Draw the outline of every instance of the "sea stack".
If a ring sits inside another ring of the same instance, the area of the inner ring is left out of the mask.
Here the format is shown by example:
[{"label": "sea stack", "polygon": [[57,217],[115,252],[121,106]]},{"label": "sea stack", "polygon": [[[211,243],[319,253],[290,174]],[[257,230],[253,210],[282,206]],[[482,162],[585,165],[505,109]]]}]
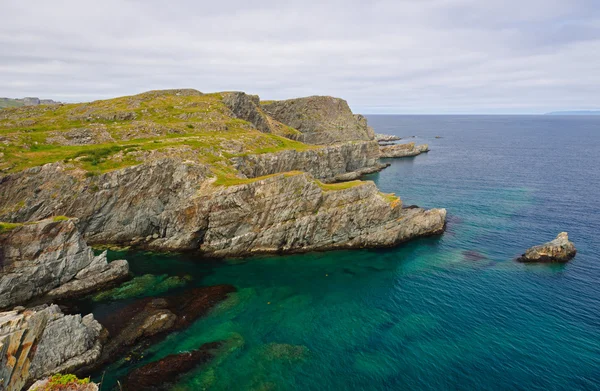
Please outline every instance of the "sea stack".
[{"label": "sea stack", "polygon": [[523,262],[567,262],[573,258],[576,254],[576,249],[573,243],[569,240],[567,232],[561,232],[554,240],[541,245],[535,246],[527,250],[522,256],[518,258],[518,261]]}]

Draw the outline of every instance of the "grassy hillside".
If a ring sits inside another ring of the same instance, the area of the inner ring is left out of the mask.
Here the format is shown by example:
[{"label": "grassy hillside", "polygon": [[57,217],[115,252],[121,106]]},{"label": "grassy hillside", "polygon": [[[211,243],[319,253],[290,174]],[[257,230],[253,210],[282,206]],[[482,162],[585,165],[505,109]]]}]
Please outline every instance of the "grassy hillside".
[{"label": "grassy hillside", "polygon": [[19,107],[23,106],[25,104],[21,101],[19,101],[14,99],[6,98],[0,98],[0,109],[4,108]]},{"label": "grassy hillside", "polygon": [[225,182],[235,180],[237,174],[228,162],[231,157],[251,153],[266,153],[289,149],[302,150],[315,147],[272,134],[261,133],[248,122],[234,118],[219,93],[203,94],[194,90],[168,90],[147,92],[138,95],[80,104],[46,105],[9,108],[0,111],[0,173],[14,172],[52,162],[63,161],[70,167],[84,169],[92,175],[141,163],[147,160],[167,156],[175,156],[210,165],[214,172]]}]

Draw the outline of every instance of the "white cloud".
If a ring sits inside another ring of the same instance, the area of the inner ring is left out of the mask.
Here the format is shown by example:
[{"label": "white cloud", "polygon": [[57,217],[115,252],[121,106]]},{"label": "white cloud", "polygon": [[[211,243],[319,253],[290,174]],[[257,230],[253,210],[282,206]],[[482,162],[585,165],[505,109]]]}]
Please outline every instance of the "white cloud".
[{"label": "white cloud", "polygon": [[218,2],[190,1],[56,1],[48,2],[33,0],[28,2],[6,1],[0,16],[0,96],[37,96],[69,101],[89,100],[136,93],[151,89],[189,87],[203,91],[242,90],[275,99],[315,94],[335,95],[347,99],[356,112],[541,112],[562,109],[600,107],[600,70],[600,12],[591,0],[544,0],[418,0],[386,1],[261,1],[259,6],[240,0],[226,0]]}]

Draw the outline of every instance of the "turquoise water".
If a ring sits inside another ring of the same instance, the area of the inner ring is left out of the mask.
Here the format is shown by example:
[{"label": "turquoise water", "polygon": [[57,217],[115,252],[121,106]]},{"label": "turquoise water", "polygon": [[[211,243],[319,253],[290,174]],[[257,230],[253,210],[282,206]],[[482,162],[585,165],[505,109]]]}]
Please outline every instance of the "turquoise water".
[{"label": "turquoise water", "polygon": [[[417,137],[413,141],[430,143],[431,153],[412,158],[391,161],[392,167],[370,177],[386,192],[397,192],[406,204],[449,209],[448,230],[442,237],[417,240],[394,249],[349,251],[211,262],[184,256],[112,252],[111,257],[127,257],[135,275],[154,274],[140,279],[143,289],[126,288],[136,296],[181,292],[191,287],[224,283],[236,285],[238,292],[203,319],[145,351],[141,360],[122,360],[107,368],[106,384],[112,384],[133,367],[216,340],[229,340],[228,352],[208,366],[186,375],[174,389],[249,390],[465,390],[600,390],[600,250],[595,239],[600,229],[600,117],[553,117],[371,116],[368,121],[378,132]],[[580,252],[568,265],[522,265],[512,260],[531,245],[551,240],[559,231],[567,231]],[[86,303],[99,319],[133,300],[118,294],[115,300]]]}]

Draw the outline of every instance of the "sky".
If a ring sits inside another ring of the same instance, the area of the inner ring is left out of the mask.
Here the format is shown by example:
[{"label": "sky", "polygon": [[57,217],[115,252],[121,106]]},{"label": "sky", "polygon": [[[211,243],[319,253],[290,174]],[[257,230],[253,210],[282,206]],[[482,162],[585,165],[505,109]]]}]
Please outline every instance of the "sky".
[{"label": "sky", "polygon": [[134,94],[154,89],[191,88],[206,92],[239,90],[260,95],[262,99],[282,99],[313,95],[329,95],[346,98],[354,112],[362,113],[437,114],[468,113],[478,114],[535,113],[562,110],[600,110],[600,0],[411,0],[365,1],[205,0],[183,1],[127,0],[78,1],[0,0],[0,96],[13,97],[35,96],[69,102],[80,102]]}]

